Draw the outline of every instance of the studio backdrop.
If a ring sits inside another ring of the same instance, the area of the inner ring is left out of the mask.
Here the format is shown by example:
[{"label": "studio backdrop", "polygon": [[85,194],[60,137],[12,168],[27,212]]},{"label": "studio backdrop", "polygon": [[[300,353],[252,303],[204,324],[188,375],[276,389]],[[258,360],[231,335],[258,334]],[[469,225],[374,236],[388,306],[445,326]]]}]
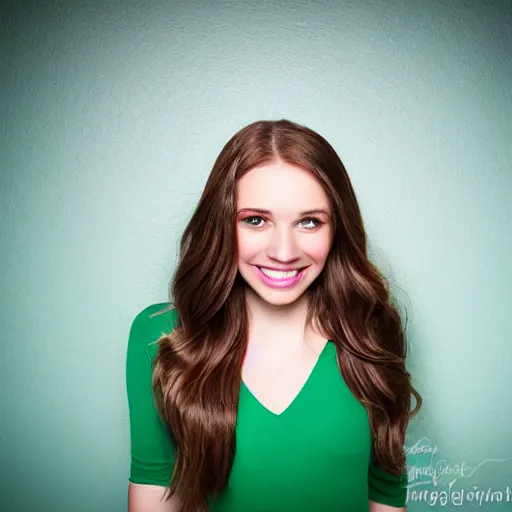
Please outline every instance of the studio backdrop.
[{"label": "studio backdrop", "polygon": [[409,474],[408,505],[410,512],[438,509],[506,511],[512,508],[512,220],[512,7],[510,1],[457,0],[185,1],[124,1],[108,2],[5,2],[1,9],[0,202],[0,381],[2,418],[0,428],[0,507],[7,512],[105,512],[125,510],[129,468],[129,428],[125,381],[125,355],[129,329],[134,316],[147,305],[167,300],[167,287],[176,263],[179,238],[220,149],[238,129],[256,120],[287,118],[316,130],[332,144],[346,165],[361,206],[373,259],[385,273],[408,321],[408,368],[423,399],[423,410],[410,424],[406,448]]}]

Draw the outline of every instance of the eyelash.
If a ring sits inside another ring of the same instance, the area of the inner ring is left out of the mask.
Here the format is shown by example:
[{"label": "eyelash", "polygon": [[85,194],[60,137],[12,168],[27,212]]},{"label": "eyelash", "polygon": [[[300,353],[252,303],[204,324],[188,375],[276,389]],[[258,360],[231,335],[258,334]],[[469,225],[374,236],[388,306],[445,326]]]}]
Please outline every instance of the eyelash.
[{"label": "eyelash", "polygon": [[[320,219],[313,217],[305,217],[298,223],[303,223],[306,221],[312,221],[317,224],[313,227],[304,229],[312,231],[322,225],[323,223]],[[262,216],[249,216],[245,218],[241,221],[247,224],[251,227],[258,228],[263,227],[260,225],[255,225],[248,221],[255,219],[260,219],[266,221]]]}]

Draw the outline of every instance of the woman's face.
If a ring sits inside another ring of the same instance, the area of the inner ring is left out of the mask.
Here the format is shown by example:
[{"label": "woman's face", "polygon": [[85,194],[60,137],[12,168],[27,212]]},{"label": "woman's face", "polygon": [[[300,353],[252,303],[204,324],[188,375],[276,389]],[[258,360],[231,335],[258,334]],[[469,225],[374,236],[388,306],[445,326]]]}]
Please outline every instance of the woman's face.
[{"label": "woman's face", "polygon": [[237,185],[237,217],[238,269],[241,275],[254,292],[271,305],[285,305],[293,303],[302,295],[322,271],[332,243],[332,219],[328,197],[318,181],[311,173],[287,163],[275,162],[251,170],[240,179]]}]

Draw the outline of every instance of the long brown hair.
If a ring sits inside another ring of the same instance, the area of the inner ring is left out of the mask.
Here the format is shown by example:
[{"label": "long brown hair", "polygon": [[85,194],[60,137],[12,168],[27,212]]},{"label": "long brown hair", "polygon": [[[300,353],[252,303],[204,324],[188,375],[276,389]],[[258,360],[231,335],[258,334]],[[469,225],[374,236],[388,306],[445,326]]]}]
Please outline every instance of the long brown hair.
[{"label": "long brown hair", "polygon": [[[243,361],[248,337],[248,326],[243,281],[237,270],[237,250],[235,216],[237,181],[254,167],[280,160],[307,170],[315,175],[328,195],[334,219],[334,235],[332,247],[322,272],[309,289],[308,321],[319,325],[326,336],[336,344],[340,371],[353,394],[366,408],[370,423],[374,463],[397,476],[405,472],[404,442],[408,421],[421,408],[421,397],[413,387],[405,365],[407,346],[402,321],[390,295],[387,280],[368,259],[366,234],[356,197],[344,165],[330,144],[322,137],[307,127],[285,120],[255,122],[238,131],[226,144],[216,160],[201,197],[181,240],[179,262],[170,287],[171,300],[178,313],[178,322],[173,332],[161,338],[154,366],[153,389],[157,405],[168,425],[175,447],[175,464],[168,495],[176,494],[180,498],[183,512],[207,511],[207,499],[226,488],[236,449],[235,430]],[[416,407],[411,413],[411,394],[416,397]]]}]

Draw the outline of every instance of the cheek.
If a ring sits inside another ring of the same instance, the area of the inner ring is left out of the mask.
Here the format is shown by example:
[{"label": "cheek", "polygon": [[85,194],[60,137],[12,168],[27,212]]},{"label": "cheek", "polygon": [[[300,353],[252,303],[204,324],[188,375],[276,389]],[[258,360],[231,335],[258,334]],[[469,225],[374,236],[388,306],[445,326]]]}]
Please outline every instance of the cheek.
[{"label": "cheek", "polygon": [[308,256],[316,261],[324,261],[327,257],[329,253],[331,246],[331,238],[329,233],[319,233],[318,236],[313,237],[309,237],[302,241],[301,246],[302,251],[308,255]]},{"label": "cheek", "polygon": [[239,230],[237,233],[237,238],[238,258],[241,260],[245,260],[251,257],[259,252],[263,249],[264,245],[262,239],[264,237],[258,237],[253,233],[249,233],[245,230]]}]

